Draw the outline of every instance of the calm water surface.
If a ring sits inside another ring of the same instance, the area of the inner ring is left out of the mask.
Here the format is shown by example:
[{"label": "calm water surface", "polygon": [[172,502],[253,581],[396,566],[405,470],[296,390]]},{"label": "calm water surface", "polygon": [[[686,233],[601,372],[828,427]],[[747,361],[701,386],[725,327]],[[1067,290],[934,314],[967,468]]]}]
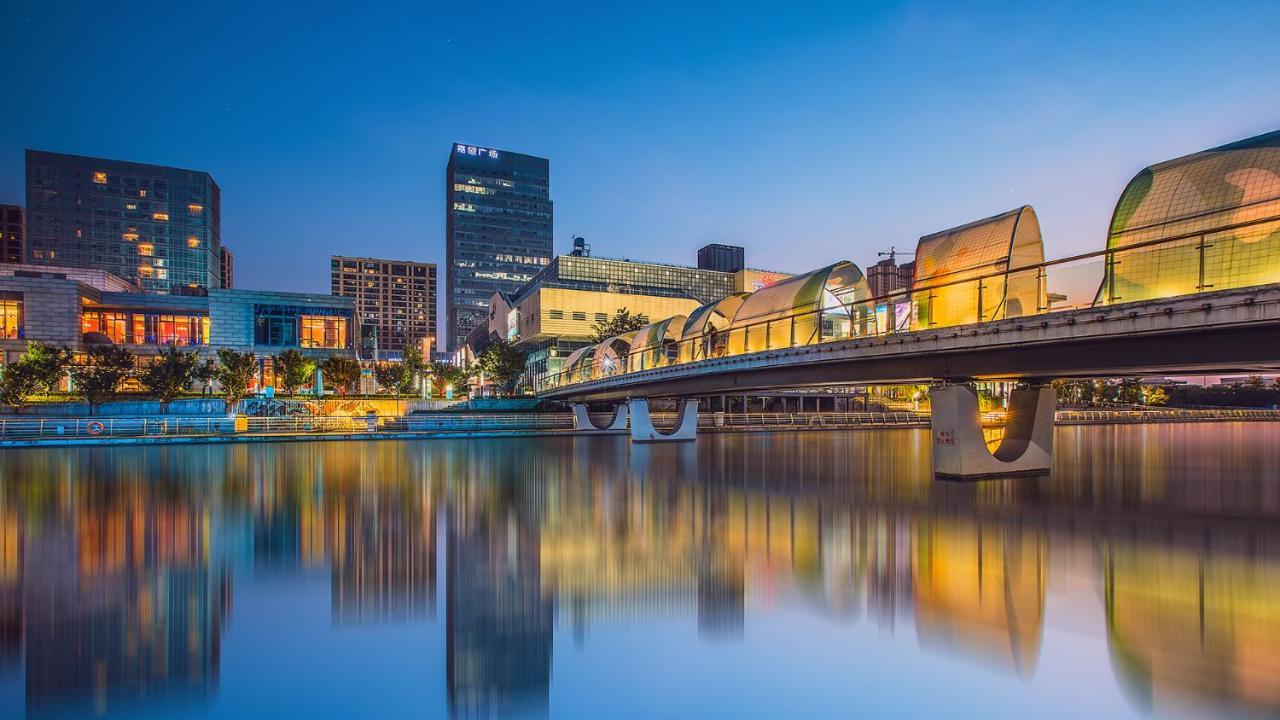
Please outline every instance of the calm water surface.
[{"label": "calm water surface", "polygon": [[695,445],[634,447],[621,438],[319,443],[0,451],[0,717],[252,717],[989,717],[1087,718],[1277,714],[1280,710],[1280,425],[1262,423],[1059,428],[1053,476],[964,484],[934,482],[929,476],[928,433],[916,430],[702,436]]}]

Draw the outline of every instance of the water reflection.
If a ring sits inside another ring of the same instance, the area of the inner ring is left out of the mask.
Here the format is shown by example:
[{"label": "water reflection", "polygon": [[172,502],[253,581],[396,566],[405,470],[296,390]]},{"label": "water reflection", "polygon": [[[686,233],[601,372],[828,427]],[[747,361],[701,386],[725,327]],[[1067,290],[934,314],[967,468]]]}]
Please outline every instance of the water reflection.
[{"label": "water reflection", "polygon": [[[915,643],[917,659],[948,658],[1029,684],[1059,650],[1045,635],[1056,627],[1086,637],[1110,658],[1110,680],[1128,698],[1105,712],[1123,716],[1168,710],[1280,712],[1280,492],[1276,425],[1060,428],[1057,465],[1051,477],[964,484],[934,482],[929,475],[927,431],[715,436],[687,446],[633,446],[617,438],[288,444],[5,452],[0,458],[0,700],[32,717],[85,714],[226,714],[255,700],[240,684],[221,688],[224,641],[242,621],[262,628],[255,610],[236,607],[236,594],[271,591],[280,578],[327,577],[330,631],[351,639],[381,628],[439,627],[442,671],[424,679],[441,709],[459,717],[557,714],[555,687],[576,680],[558,669],[562,652],[591,645],[598,627],[658,627],[671,618],[689,618],[694,642],[733,647],[762,679],[776,661],[750,629],[778,613],[798,613],[838,627],[863,624]],[[694,675],[710,672],[671,649],[646,659]],[[261,647],[300,640],[282,632],[242,640]],[[591,668],[600,683],[627,682],[608,667]],[[654,647],[621,643],[616,652],[654,653]],[[257,689],[273,686],[269,666]]]}]

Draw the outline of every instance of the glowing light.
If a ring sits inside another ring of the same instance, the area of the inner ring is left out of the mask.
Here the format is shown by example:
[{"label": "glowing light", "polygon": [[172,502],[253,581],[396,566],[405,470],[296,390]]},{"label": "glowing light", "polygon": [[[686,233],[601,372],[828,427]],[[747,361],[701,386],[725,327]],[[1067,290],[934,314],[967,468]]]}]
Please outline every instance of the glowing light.
[{"label": "glowing light", "polygon": [[106,172],[93,172],[93,182],[97,184],[106,184],[108,180]]},{"label": "glowing light", "polygon": [[187,238],[187,244],[189,248],[198,248],[200,244],[199,239],[193,236]]},{"label": "glowing light", "polygon": [[153,220],[160,221],[169,221],[169,214],[164,212],[156,212],[152,214]]}]

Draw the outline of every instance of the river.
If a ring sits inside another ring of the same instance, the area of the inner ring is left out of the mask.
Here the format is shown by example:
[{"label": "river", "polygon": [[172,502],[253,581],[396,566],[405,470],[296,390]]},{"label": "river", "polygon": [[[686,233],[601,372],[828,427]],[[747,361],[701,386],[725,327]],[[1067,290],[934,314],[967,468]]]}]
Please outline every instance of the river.
[{"label": "river", "polygon": [[1280,423],[1059,427],[1051,476],[963,483],[932,480],[927,429],[703,435],[695,444],[638,446],[618,437],[335,442],[9,450],[0,453],[0,717],[718,717],[973,717],[1101,718],[1276,714],[1280,698]]}]

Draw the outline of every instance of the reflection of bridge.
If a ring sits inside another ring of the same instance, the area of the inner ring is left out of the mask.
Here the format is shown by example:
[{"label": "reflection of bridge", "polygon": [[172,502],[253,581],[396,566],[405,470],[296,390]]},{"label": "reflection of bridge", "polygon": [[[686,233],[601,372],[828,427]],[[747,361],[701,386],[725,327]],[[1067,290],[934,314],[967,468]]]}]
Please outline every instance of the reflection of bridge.
[{"label": "reflection of bridge", "polygon": [[[1260,372],[1280,368],[1280,131],[1152,166],[1133,179],[1116,206],[1105,251],[1045,263],[1038,219],[1030,206],[921,238],[911,288],[872,298],[860,268],[842,261],[749,294],[738,294],[573,353],[560,373],[537,379],[543,397],[579,402],[628,400],[633,440],[693,439],[696,429],[696,395],[837,383],[967,382],[976,379],[1023,380],[1034,387],[1044,378],[1189,373]],[[1051,459],[1053,392],[1045,388],[1014,391],[1007,437],[993,455],[987,451],[977,420],[975,394],[966,385],[942,385],[933,389],[934,469],[941,474],[964,476],[1046,470]],[[681,397],[682,411],[674,433],[657,432],[649,418],[648,397]],[[580,412],[580,430],[596,430]],[[621,411],[610,429],[625,428]]]}]

